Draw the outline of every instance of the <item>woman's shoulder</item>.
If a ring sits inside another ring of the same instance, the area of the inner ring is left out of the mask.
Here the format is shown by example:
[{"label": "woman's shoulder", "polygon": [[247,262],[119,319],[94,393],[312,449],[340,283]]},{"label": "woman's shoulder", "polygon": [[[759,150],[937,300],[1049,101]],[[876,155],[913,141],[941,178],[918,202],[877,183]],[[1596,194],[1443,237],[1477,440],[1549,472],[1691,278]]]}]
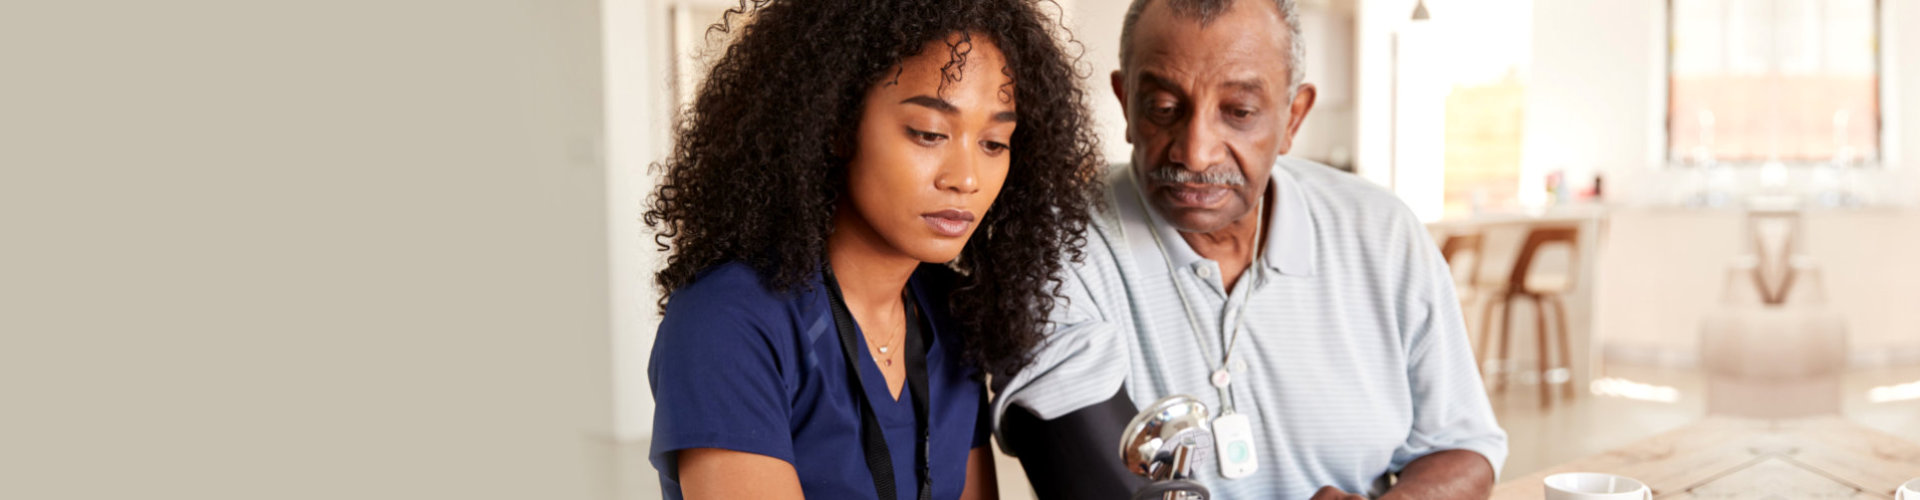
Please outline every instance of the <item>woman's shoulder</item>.
[{"label": "woman's shoulder", "polygon": [[788,290],[779,290],[769,286],[762,274],[747,264],[735,261],[719,265],[699,273],[691,283],[671,292],[662,320],[662,330],[691,327],[709,331],[730,326],[756,330],[781,330],[799,320],[803,312],[810,310],[815,286],[811,283]]},{"label": "woman's shoulder", "polygon": [[672,292],[668,302],[668,310],[672,311],[676,304],[691,306],[747,306],[784,304],[804,299],[813,284],[809,283],[791,290],[778,290],[768,285],[762,274],[748,264],[737,261],[731,261],[702,271],[688,284]]}]

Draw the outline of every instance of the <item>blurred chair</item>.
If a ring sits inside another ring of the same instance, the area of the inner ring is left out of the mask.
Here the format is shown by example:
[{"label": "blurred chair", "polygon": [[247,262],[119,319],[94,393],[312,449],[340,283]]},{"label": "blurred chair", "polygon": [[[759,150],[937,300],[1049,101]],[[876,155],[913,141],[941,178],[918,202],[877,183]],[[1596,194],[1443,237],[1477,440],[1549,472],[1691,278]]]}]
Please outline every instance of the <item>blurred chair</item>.
[{"label": "blurred chair", "polygon": [[[1468,305],[1479,299],[1482,287],[1478,279],[1484,258],[1482,235],[1478,232],[1447,235],[1442,244],[1441,252],[1450,269],[1457,296],[1464,310],[1469,310]],[[1485,334],[1475,331],[1471,333],[1477,339]]]},{"label": "blurred chair", "polygon": [[1708,376],[1708,413],[1759,418],[1787,418],[1840,413],[1842,398],[1841,380],[1849,351],[1844,317],[1827,308],[1821,270],[1809,257],[1797,254],[1800,224],[1797,212],[1755,211],[1749,213],[1751,253],[1737,258],[1724,275],[1722,306],[1709,313],[1701,322],[1700,361]]},{"label": "blurred chair", "polygon": [[1797,211],[1756,210],[1748,212],[1748,237],[1751,247],[1750,273],[1754,285],[1760,295],[1761,303],[1771,306],[1782,305],[1791,291],[1802,267],[1811,265],[1811,261],[1799,253],[1800,217]]},{"label": "blurred chair", "polygon": [[[1550,406],[1552,385],[1565,382],[1567,399],[1574,396],[1567,311],[1563,296],[1574,289],[1578,263],[1578,246],[1579,232],[1577,227],[1535,227],[1530,229],[1505,284],[1484,294],[1485,300],[1482,327],[1491,334],[1493,310],[1497,307],[1503,310],[1499,333],[1500,348],[1498,357],[1487,357],[1494,335],[1482,335],[1476,358],[1483,360],[1483,377],[1492,380],[1492,391],[1497,393],[1505,390],[1508,375],[1502,372],[1511,359],[1513,303],[1522,297],[1533,302],[1535,309],[1538,355],[1538,372],[1542,406]],[[1541,272],[1539,264],[1541,249],[1564,245],[1568,258],[1561,272]],[[1558,339],[1558,367],[1554,366],[1549,347]],[[1556,369],[1565,370],[1566,380],[1556,381],[1551,375]],[[1547,309],[1549,304],[1555,309],[1553,328],[1549,328]]]}]

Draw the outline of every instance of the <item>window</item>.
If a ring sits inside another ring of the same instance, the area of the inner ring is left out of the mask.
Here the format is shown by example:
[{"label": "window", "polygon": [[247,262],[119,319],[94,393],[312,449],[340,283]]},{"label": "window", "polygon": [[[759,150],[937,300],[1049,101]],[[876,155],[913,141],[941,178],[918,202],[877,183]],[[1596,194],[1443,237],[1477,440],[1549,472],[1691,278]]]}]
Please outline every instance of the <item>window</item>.
[{"label": "window", "polygon": [[1668,158],[1671,164],[1695,166],[1783,164],[1788,165],[1876,165],[1880,163],[1879,8],[1876,0],[1670,0],[1669,9]]}]

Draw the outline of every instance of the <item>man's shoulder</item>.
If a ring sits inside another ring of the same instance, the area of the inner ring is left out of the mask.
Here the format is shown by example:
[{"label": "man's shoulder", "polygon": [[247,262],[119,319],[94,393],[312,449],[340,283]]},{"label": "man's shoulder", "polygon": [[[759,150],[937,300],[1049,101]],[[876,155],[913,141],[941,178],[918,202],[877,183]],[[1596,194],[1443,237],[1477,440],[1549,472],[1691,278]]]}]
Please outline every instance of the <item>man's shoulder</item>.
[{"label": "man's shoulder", "polygon": [[1345,212],[1406,212],[1407,208],[1401,200],[1389,190],[1352,173],[1310,160],[1286,156],[1281,156],[1275,165],[1276,174],[1283,172],[1290,175],[1310,201],[1325,207]]},{"label": "man's shoulder", "polygon": [[1423,225],[1407,205],[1391,191],[1357,175],[1309,160],[1283,156],[1275,164],[1275,175],[1285,174],[1290,176],[1307,205],[1317,228],[1323,235],[1343,234],[1360,236],[1370,239],[1384,236],[1406,234]]},{"label": "man's shoulder", "polygon": [[1120,231],[1123,224],[1123,212],[1120,208],[1123,198],[1136,196],[1132,182],[1129,163],[1110,163],[1106,174],[1102,194],[1095,204],[1087,234],[1089,245],[1112,246],[1123,240]]}]

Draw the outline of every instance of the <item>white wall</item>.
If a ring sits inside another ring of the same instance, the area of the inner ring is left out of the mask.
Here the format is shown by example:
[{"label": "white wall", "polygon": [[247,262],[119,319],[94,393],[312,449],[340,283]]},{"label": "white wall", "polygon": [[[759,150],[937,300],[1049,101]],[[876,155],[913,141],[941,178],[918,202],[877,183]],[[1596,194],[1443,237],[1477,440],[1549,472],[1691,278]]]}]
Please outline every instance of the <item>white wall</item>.
[{"label": "white wall", "polygon": [[1065,9],[1064,22],[1074,37],[1084,48],[1081,58],[1082,67],[1087,70],[1087,79],[1084,83],[1101,142],[1103,154],[1110,163],[1130,162],[1132,148],[1125,138],[1125,116],[1111,86],[1110,74],[1119,69],[1118,50],[1122,25],[1129,0],[1057,0]]},{"label": "white wall", "polygon": [[1599,2],[1541,1],[1534,2],[1534,56],[1528,77],[1522,148],[1521,203],[1535,207],[1546,203],[1543,177],[1552,170],[1566,170],[1570,179],[1588,179],[1596,172],[1605,172],[1610,195],[1630,196],[1635,175],[1657,168],[1664,148],[1665,0],[1626,0]]},{"label": "white wall", "polygon": [[614,384],[616,407],[616,433],[623,441],[645,441],[651,438],[653,402],[645,371],[659,321],[658,296],[652,277],[663,258],[642,220],[644,204],[657,182],[649,167],[669,153],[672,110],[675,104],[672,94],[672,31],[668,26],[670,0],[600,0],[603,15],[605,114],[607,165],[606,219],[608,231]]},{"label": "white wall", "polygon": [[1882,54],[1883,87],[1882,108],[1890,115],[1883,126],[1883,152],[1900,170],[1895,181],[1889,183],[1906,189],[1895,188],[1910,197],[1889,196],[1903,203],[1912,203],[1920,194],[1920,151],[1913,148],[1920,148],[1920,74],[1910,69],[1912,62],[1920,58],[1920,31],[1920,6],[1910,2],[1885,0],[1881,1],[1883,15],[1881,39],[1885,49]]},{"label": "white wall", "polygon": [[1356,18],[1355,121],[1356,173],[1381,186],[1393,186],[1393,164],[1395,68],[1395,34],[1411,22],[1410,18],[1416,0],[1356,0],[1358,4]]},{"label": "white wall", "polygon": [[611,469],[605,447],[611,429],[606,188],[598,144],[601,128],[597,5],[585,0],[458,0],[286,2],[183,0],[168,2],[14,2],[0,8],[0,60],[8,61],[0,97],[0,216],[5,232],[0,269],[0,414],[0,498],[386,499],[609,498]]},{"label": "white wall", "polygon": [[1298,135],[1290,155],[1319,161],[1337,166],[1352,165],[1356,148],[1355,55],[1356,20],[1353,0],[1325,0],[1320,2],[1303,1],[1300,6],[1303,39],[1307,46],[1305,82],[1316,85],[1317,99],[1313,109]]}]

